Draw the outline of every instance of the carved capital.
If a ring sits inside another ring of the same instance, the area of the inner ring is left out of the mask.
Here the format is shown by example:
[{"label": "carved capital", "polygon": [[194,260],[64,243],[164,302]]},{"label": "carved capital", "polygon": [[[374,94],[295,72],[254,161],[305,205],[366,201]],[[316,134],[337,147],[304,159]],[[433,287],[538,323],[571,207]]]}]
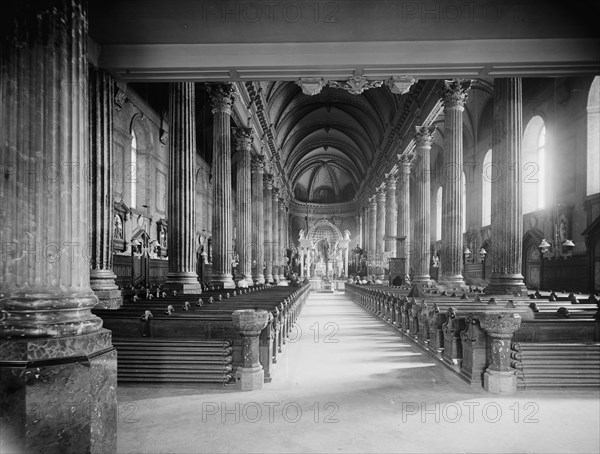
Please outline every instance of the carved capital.
[{"label": "carved capital", "polygon": [[385,202],[386,198],[386,192],[385,185],[384,185],[378,189],[376,194],[376,198],[378,202]]},{"label": "carved capital", "polygon": [[241,152],[243,151],[250,152],[252,143],[252,139],[253,129],[244,127],[238,127],[236,128],[231,128],[232,135],[234,136],[236,145],[236,150]]},{"label": "carved capital", "polygon": [[403,94],[408,93],[411,87],[417,80],[412,76],[404,75],[402,76],[395,76],[388,80],[387,84],[392,93],[397,94]]},{"label": "carved capital", "polygon": [[267,188],[272,190],[273,181],[274,179],[272,174],[265,171],[264,175],[263,176],[263,181]]},{"label": "carved capital", "polygon": [[210,99],[212,107],[212,113],[221,112],[229,114],[231,113],[231,108],[235,100],[236,92],[235,84],[227,83],[207,83],[206,86]]},{"label": "carved capital", "polygon": [[521,322],[521,318],[519,314],[508,312],[493,312],[489,313],[485,313],[479,316],[480,325],[486,332],[492,336],[512,335],[520,326]]},{"label": "carved capital", "polygon": [[377,205],[377,201],[376,196],[372,196],[368,201],[369,208],[372,209],[370,210],[376,209]]},{"label": "carved capital", "polygon": [[410,174],[410,169],[414,159],[414,153],[407,153],[405,154],[401,154],[397,155],[400,173],[406,175]]},{"label": "carved capital", "polygon": [[387,174],[386,175],[386,186],[388,190],[396,190],[397,176],[391,173]]},{"label": "carved capital", "polygon": [[415,140],[417,146],[422,147],[430,148],[433,140],[433,135],[435,131],[435,126],[416,126],[415,129]]},{"label": "carved capital", "polygon": [[272,188],[272,196],[273,200],[278,201],[279,197],[279,194],[280,190],[278,187],[274,186]]},{"label": "carved capital", "polygon": [[444,87],[442,91],[442,97],[444,105],[444,108],[458,108],[463,109],[471,87],[471,81],[463,79],[444,80]]},{"label": "carved capital", "polygon": [[251,166],[253,172],[262,172],[264,168],[264,155],[254,154],[251,157]]}]

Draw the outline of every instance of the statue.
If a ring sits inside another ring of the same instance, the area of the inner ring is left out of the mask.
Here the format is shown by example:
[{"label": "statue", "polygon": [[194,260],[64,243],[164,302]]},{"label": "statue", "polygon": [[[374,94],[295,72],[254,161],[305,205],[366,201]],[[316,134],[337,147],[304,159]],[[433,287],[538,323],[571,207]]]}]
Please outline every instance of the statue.
[{"label": "statue", "polygon": [[123,226],[121,218],[118,214],[115,214],[114,221],[114,228],[113,237],[116,239],[123,239]]},{"label": "statue", "polygon": [[346,240],[350,240],[350,234],[349,230],[345,230],[344,232],[343,239]]},{"label": "statue", "polygon": [[299,233],[299,240],[304,240],[305,238],[305,236],[304,229],[301,229]]},{"label": "statue", "polygon": [[325,262],[328,262],[329,261],[329,257],[330,247],[329,240],[326,238],[325,238],[323,246],[323,258]]}]

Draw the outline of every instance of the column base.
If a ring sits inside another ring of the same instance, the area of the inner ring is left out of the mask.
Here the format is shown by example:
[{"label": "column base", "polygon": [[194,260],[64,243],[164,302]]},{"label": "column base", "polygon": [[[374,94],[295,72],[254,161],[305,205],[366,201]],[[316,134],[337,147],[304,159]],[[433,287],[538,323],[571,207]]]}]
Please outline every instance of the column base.
[{"label": "column base", "polygon": [[248,368],[244,367],[238,367],[236,374],[239,382],[240,382],[242,391],[249,391],[258,390],[263,388],[264,378],[264,371],[262,365],[259,364],[256,366]]},{"label": "column base", "polygon": [[461,288],[465,286],[465,282],[463,276],[460,274],[456,275],[442,275],[442,276],[439,281],[442,285],[450,287],[459,287]]},{"label": "column base", "polygon": [[262,285],[266,283],[266,280],[264,276],[263,275],[253,276],[254,284],[255,285]]},{"label": "column base", "polygon": [[265,281],[265,283],[273,284],[274,280],[273,279],[273,275],[265,275],[264,279]]},{"label": "column base", "polygon": [[430,275],[426,274],[424,275],[417,275],[413,276],[413,278],[411,282],[411,284],[418,284],[419,286],[428,285],[430,284],[431,280],[431,279]]},{"label": "column base", "polygon": [[286,279],[282,279],[280,280],[279,280],[277,285],[280,286],[289,286],[289,281]]},{"label": "column base", "polygon": [[523,296],[527,296],[527,289],[524,283],[524,277],[520,274],[506,274],[492,273],[489,285],[484,290],[484,294],[495,295],[513,295],[518,294]]},{"label": "column base", "polygon": [[517,389],[517,377],[514,371],[496,371],[488,368],[484,374],[484,389],[490,393],[503,394],[508,394],[515,393]]},{"label": "column base", "polygon": [[198,294],[202,293],[202,288],[198,280],[198,276],[194,273],[168,273],[166,279],[164,288],[168,290],[175,290],[179,293],[188,294]]},{"label": "column base", "polygon": [[233,279],[231,274],[227,274],[223,275],[213,275],[211,278],[211,284],[214,285],[221,287],[225,289],[232,289],[236,288],[236,284]]},{"label": "column base", "polygon": [[117,353],[111,343],[111,332],[104,329],[87,335],[43,338],[0,339],[0,397],[3,403],[0,413],[2,424],[2,451],[15,452],[115,452],[117,448]]},{"label": "column base", "polygon": [[123,305],[122,292],[115,283],[116,275],[110,270],[90,270],[90,285],[98,299],[98,303],[94,307],[98,309],[118,309]]}]

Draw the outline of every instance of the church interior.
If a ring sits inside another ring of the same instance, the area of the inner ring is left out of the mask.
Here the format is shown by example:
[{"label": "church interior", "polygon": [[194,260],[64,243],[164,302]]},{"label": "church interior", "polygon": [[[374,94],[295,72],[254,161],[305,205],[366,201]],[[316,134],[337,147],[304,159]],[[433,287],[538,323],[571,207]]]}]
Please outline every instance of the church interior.
[{"label": "church interior", "polygon": [[0,269],[0,453],[53,452],[599,452],[600,443],[600,37],[594,19],[599,11],[595,2],[509,1],[300,1],[288,2],[116,0],[9,0],[0,19],[1,252]]}]

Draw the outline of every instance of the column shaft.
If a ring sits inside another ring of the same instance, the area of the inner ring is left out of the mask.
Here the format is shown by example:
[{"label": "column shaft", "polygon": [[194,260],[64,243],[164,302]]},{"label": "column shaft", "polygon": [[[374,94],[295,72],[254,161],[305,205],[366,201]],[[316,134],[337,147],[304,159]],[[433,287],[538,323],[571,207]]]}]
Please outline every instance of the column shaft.
[{"label": "column shaft", "polygon": [[[9,2],[2,11],[11,18],[11,28],[3,29],[0,44],[0,168],[4,169],[0,189],[0,237],[3,243],[0,264],[0,409],[2,448],[17,452],[116,452],[117,405],[116,400],[116,352],[111,343],[111,332],[102,328],[102,320],[90,312],[98,301],[90,286],[90,173],[87,35],[87,15],[84,0],[48,0],[44,2]],[[92,253],[94,260],[105,253]]]},{"label": "column shaft", "polygon": [[168,253],[169,271],[167,275],[165,286],[181,293],[201,293],[201,288],[196,271],[195,241],[194,236],[195,178],[195,158],[196,144],[195,121],[195,87],[193,81],[184,83],[170,83],[169,88],[169,115],[170,119],[169,140],[169,179],[168,202]]},{"label": "column shaft", "polygon": [[384,269],[386,265],[384,262],[384,258],[385,244],[384,239],[386,227],[386,195],[385,188],[381,188],[377,192],[376,198],[377,202],[376,231],[376,259],[378,263],[377,272],[378,278],[383,279],[384,275]]},{"label": "column shaft", "polygon": [[272,255],[273,265],[272,270],[274,283],[278,283],[280,279],[280,273],[279,269],[280,263],[280,251],[279,236],[280,232],[279,227],[279,205],[278,201],[279,197],[279,188],[273,187],[272,192],[272,198],[271,202],[272,206]]},{"label": "column shaft", "polygon": [[414,251],[414,260],[412,260],[412,264],[414,272],[413,278],[413,282],[419,284],[427,284],[430,280],[429,270],[430,254],[430,222],[431,218],[430,209],[430,152],[435,128],[428,126],[416,127],[415,139],[416,143],[415,152],[415,188],[416,218],[414,222],[414,239],[412,251]]},{"label": "column shaft", "polygon": [[377,228],[377,201],[374,195],[369,201],[369,206],[368,215],[369,219],[368,228],[368,261],[373,264],[369,270],[369,273],[374,273],[375,267],[376,262],[377,264],[377,238],[376,234]]},{"label": "column shaft", "polygon": [[269,173],[265,173],[263,183],[264,183],[263,192],[264,214],[264,246],[265,268],[264,267],[265,281],[268,283],[273,283],[273,221],[272,200],[273,196],[272,191],[273,176]]},{"label": "column shaft", "polygon": [[285,274],[285,266],[287,263],[285,259],[287,250],[287,212],[285,202],[281,197],[278,201],[279,213],[279,228],[280,232],[279,239],[279,252],[280,260],[279,273],[279,277],[280,283],[286,283],[287,281]]},{"label": "column shaft", "polygon": [[521,165],[522,159],[522,82],[520,78],[494,79],[495,96],[494,103],[493,147],[492,159],[494,168],[499,169],[498,175],[492,183],[492,230],[493,246],[491,251],[492,269],[489,286],[485,289],[485,293],[509,294],[526,291],[522,274],[522,238],[523,234],[522,211]]},{"label": "column shaft", "polygon": [[251,164],[252,168],[251,182],[252,186],[252,256],[253,262],[252,273],[252,277],[255,284],[265,284],[265,279],[263,268],[263,264],[265,260],[265,253],[264,244],[265,240],[263,195],[264,161],[262,155],[253,155]]},{"label": "column shaft", "polygon": [[385,247],[385,251],[391,253],[391,257],[396,257],[396,247],[397,219],[396,184],[396,176],[389,176],[386,180],[386,206],[385,229],[385,237],[387,238]]},{"label": "column shaft", "polygon": [[114,218],[112,169],[113,161],[113,119],[114,81],[108,73],[100,69],[92,68],[90,72],[89,99],[91,175],[91,243],[90,284],[99,300],[95,308],[118,309],[122,304],[122,295],[115,282],[116,277],[112,270],[113,266],[113,228]]},{"label": "column shaft", "polygon": [[450,285],[464,285],[463,274],[463,199],[462,195],[463,177],[463,134],[462,129],[464,105],[466,101],[471,82],[460,80],[445,81],[445,88],[443,94],[445,120],[444,125],[444,149],[445,155],[443,179],[442,208],[442,276],[441,280]]},{"label": "column shaft", "polygon": [[213,123],[213,166],[212,170],[213,176],[214,205],[213,222],[213,264],[212,283],[225,288],[234,288],[235,284],[232,278],[233,238],[232,213],[231,174],[231,154],[230,131],[231,108],[234,101],[235,92],[233,84],[209,84],[208,88],[212,103]]},{"label": "column shaft", "polygon": [[236,246],[239,257],[238,270],[240,275],[236,285],[239,287],[247,287],[253,285],[251,270],[252,268],[252,238],[251,223],[252,219],[251,206],[252,201],[251,194],[251,158],[252,128],[232,128],[232,132],[236,140],[236,149],[239,155],[237,170],[237,231]]},{"label": "column shaft", "polygon": [[404,155],[399,158],[399,185],[397,189],[398,199],[397,232],[397,237],[405,237],[404,241],[397,241],[397,247],[396,256],[401,257],[406,259],[406,271],[410,270],[410,263],[409,253],[411,244],[410,231],[410,170],[412,155],[408,156]]}]

